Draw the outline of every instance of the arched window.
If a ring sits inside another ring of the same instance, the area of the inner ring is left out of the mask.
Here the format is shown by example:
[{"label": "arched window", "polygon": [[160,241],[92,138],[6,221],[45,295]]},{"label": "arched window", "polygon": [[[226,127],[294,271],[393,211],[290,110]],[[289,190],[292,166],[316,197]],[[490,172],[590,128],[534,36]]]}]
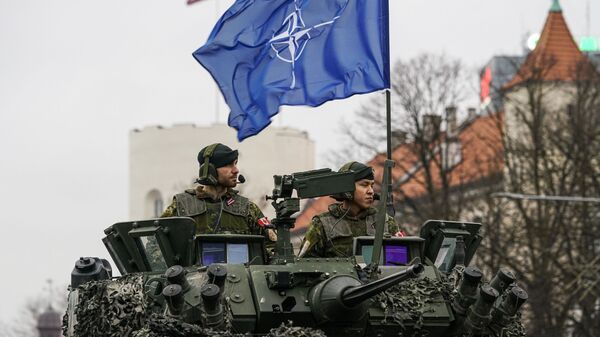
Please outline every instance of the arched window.
[{"label": "arched window", "polygon": [[157,189],[153,189],[147,193],[145,200],[145,204],[144,213],[145,218],[154,218],[159,217],[162,213],[164,209],[164,204],[163,199],[161,193]]}]

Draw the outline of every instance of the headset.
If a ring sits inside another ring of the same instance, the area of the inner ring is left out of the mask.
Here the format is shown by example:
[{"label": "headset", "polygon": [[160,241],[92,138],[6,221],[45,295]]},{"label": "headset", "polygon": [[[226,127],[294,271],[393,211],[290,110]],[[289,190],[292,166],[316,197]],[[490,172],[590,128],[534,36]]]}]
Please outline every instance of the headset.
[{"label": "headset", "polygon": [[214,144],[210,145],[205,149],[203,156],[205,161],[200,165],[199,172],[199,177],[196,182],[203,185],[209,185],[214,186],[218,185],[218,173],[214,165],[210,163],[210,159],[219,143]]}]

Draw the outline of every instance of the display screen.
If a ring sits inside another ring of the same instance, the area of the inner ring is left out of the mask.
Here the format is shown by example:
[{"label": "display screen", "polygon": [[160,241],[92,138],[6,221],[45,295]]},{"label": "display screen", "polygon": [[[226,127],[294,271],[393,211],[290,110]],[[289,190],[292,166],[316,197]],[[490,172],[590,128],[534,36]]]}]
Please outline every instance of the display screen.
[{"label": "display screen", "polygon": [[362,250],[361,252],[364,259],[367,263],[371,261],[372,258],[373,246],[369,245],[364,245],[366,246],[362,246]]},{"label": "display screen", "polygon": [[[407,265],[409,261],[409,254],[408,247],[403,245],[385,245],[383,249],[383,254],[381,255],[379,263],[391,266],[403,265]],[[372,258],[373,252],[373,245],[362,245],[360,253],[366,263],[370,263]]]},{"label": "display screen", "polygon": [[247,263],[249,259],[249,253],[248,244],[244,243],[239,244],[235,243],[213,242],[203,242],[201,245],[201,264],[207,266],[213,263],[221,263],[240,264]]},{"label": "display screen", "polygon": [[384,247],[385,257],[385,265],[407,265],[409,260],[408,251],[408,247],[404,246],[394,246],[390,245]]},{"label": "display screen", "polygon": [[201,255],[202,259],[202,264],[207,266],[214,263],[226,263],[226,258],[225,243],[220,243],[206,242],[202,244],[202,250]]},{"label": "display screen", "polygon": [[248,244],[239,244],[227,243],[227,263],[232,264],[242,264],[248,262],[249,257],[248,256]]}]

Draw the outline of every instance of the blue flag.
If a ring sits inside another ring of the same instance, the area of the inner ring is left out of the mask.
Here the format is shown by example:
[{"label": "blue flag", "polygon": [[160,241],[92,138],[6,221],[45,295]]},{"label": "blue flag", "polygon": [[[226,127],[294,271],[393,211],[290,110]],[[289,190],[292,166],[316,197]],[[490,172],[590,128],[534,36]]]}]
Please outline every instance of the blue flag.
[{"label": "blue flag", "polygon": [[193,53],[194,57],[209,71],[218,84],[231,111],[228,124],[238,130],[238,140],[255,135],[268,126],[281,105],[301,105],[318,106],[329,100],[345,98],[358,93],[365,93],[389,87],[388,0],[237,0],[225,13],[217,23],[205,44]]}]

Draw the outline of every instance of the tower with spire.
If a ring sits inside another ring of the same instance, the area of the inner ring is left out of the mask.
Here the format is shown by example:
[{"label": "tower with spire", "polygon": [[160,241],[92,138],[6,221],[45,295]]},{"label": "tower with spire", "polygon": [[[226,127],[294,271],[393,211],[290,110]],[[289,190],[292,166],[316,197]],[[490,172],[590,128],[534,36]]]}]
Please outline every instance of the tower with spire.
[{"label": "tower with spire", "polygon": [[[544,120],[548,122],[555,120],[567,113],[573,103],[573,96],[577,84],[584,80],[597,79],[600,75],[599,70],[579,48],[566,22],[559,0],[552,0],[552,4],[549,10],[543,29],[536,47],[527,55],[512,78],[502,86],[503,108],[505,128],[507,137],[522,137],[525,126],[521,120],[525,111],[531,110],[528,114],[538,114],[535,119]],[[533,115],[525,118],[534,118]],[[536,107],[531,106],[535,103]]]},{"label": "tower with spire", "polygon": [[[597,178],[597,167],[594,163],[598,153],[597,120],[599,106],[598,89],[600,85],[600,65],[593,65],[592,56],[581,51],[572,34],[563,14],[563,8],[558,0],[551,1],[540,37],[535,48],[516,63],[506,65],[514,72],[500,87],[500,93],[487,101],[497,99],[502,103],[493,106],[490,115],[498,116],[497,123],[501,128],[502,169],[500,190],[514,196],[537,196],[559,195],[574,197],[593,194],[589,181]],[[507,219],[506,232],[522,232],[527,239],[520,242],[513,257],[527,265],[530,281],[524,285],[529,292],[531,309],[530,329],[540,336],[570,335],[574,330],[563,330],[571,324],[568,317],[577,312],[594,312],[597,302],[573,305],[571,295],[578,293],[569,287],[577,282],[570,276],[563,278],[559,271],[548,265],[563,264],[564,250],[561,241],[564,235],[575,242],[583,239],[577,232],[593,223],[593,216],[575,205],[563,202],[516,200],[501,204]],[[570,248],[569,256],[586,261],[588,247],[575,244]],[[571,322],[586,330],[593,319],[582,315],[581,323]],[[533,260],[518,259],[523,251],[534,256]],[[494,72],[493,68],[487,74],[487,83],[493,82]],[[560,279],[560,281],[542,282],[537,281]]]},{"label": "tower with spire", "polygon": [[49,305],[46,311],[39,316],[37,324],[37,328],[39,333],[39,337],[60,337],[62,333],[62,324],[61,315]]},{"label": "tower with spire", "polygon": [[[53,308],[51,302],[47,308],[38,318],[36,327],[38,331],[40,337],[58,337],[62,336],[62,323],[61,314]],[[51,299],[52,297],[52,280],[47,278],[47,284],[48,298]]]},{"label": "tower with spire", "polygon": [[594,52],[582,52],[574,38],[563,15],[563,10],[559,0],[552,0],[542,32],[534,49],[523,55],[502,55],[494,56],[482,70],[480,87],[481,103],[482,111],[491,113],[505,111],[504,102],[501,94],[517,90],[519,86],[529,81],[542,81],[558,83],[568,83],[585,76],[593,76],[600,71],[600,53]]},{"label": "tower with spire", "polygon": [[569,82],[586,75],[593,73],[597,71],[585,54],[581,52],[571,33],[563,15],[562,8],[558,0],[553,0],[543,29],[538,42],[534,50],[526,57],[525,62],[521,65],[516,74],[508,83],[503,86],[505,90],[511,89],[516,86],[524,82],[532,80],[537,81]]}]

